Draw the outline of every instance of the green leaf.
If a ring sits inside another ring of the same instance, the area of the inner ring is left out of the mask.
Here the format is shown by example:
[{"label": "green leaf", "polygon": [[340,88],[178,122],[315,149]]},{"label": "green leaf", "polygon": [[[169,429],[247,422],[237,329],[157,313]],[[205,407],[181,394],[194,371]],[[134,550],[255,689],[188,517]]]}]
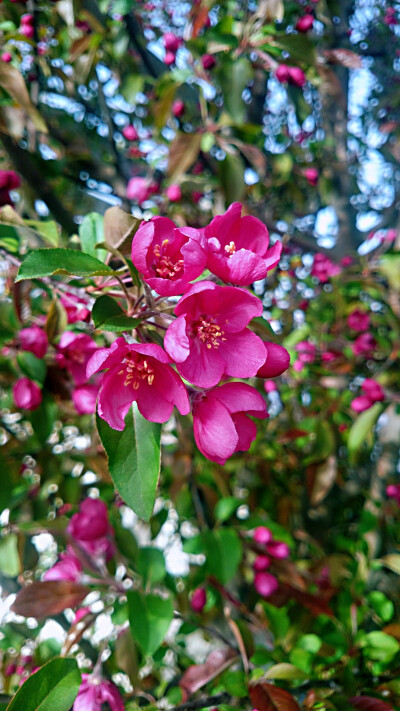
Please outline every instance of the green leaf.
[{"label": "green leaf", "polygon": [[381,631],[374,631],[365,635],[364,639],[362,640],[361,645],[364,649],[365,656],[369,659],[386,663],[391,661],[400,649],[400,643],[393,637]]},{"label": "green leaf", "polygon": [[126,504],[132,508],[139,517],[149,521],[154,506],[155,494],[160,468],[160,449],[161,425],[147,420],[140,414],[135,403],[125,418],[126,425],[122,432],[114,430],[101,418],[97,416],[97,427],[99,435],[107,455],[110,473],[116,487]]},{"label": "green leaf", "polygon": [[40,405],[37,409],[30,413],[30,420],[35,434],[40,444],[44,445],[52,432],[57,415],[57,404],[51,395],[45,392],[44,392],[42,401]]},{"label": "green leaf", "polygon": [[314,64],[316,60],[315,48],[309,38],[301,34],[284,34],[278,37],[275,37],[273,44],[288,52],[293,59],[298,60],[307,64]]},{"label": "green leaf", "polygon": [[21,567],[18,551],[18,539],[16,534],[8,534],[0,539],[0,571],[8,577],[13,578],[19,574]]},{"label": "green leaf", "polygon": [[26,220],[25,219],[25,223],[34,229],[43,239],[54,247],[57,247],[59,243],[59,233],[58,228],[56,222],[52,221]]},{"label": "green leaf", "polygon": [[381,257],[379,264],[379,270],[388,281],[390,286],[395,290],[400,290],[400,255],[389,254]]},{"label": "green leaf", "polygon": [[214,576],[223,584],[228,583],[236,573],[242,557],[242,544],[235,530],[228,528],[223,528],[216,531],[211,531],[203,533],[206,549],[207,561],[206,565],[209,573]]},{"label": "green leaf", "polygon": [[76,250],[56,248],[57,249],[38,249],[28,254],[22,263],[19,270],[16,281],[27,279],[41,278],[55,274],[68,274],[82,277],[95,276],[109,276],[115,273],[111,268],[92,256]]},{"label": "green leaf", "polygon": [[247,84],[253,77],[254,73],[250,61],[244,57],[230,61],[226,61],[221,65],[218,77],[221,87],[224,99],[224,107],[236,123],[243,123],[246,116],[246,106],[241,95]]},{"label": "green leaf", "polygon": [[173,617],[173,606],[172,601],[168,598],[161,598],[160,596],[152,594],[145,595],[137,591],[131,591],[127,592],[129,612],[129,620],[132,634],[142,651],[144,655],[153,655],[160,646],[167,632]]},{"label": "green leaf", "polygon": [[92,318],[96,328],[100,328],[107,331],[114,332],[129,330],[133,329],[140,323],[141,319],[136,319],[128,316],[124,313],[115,300],[107,295],[105,295],[98,298],[95,302],[92,311]]},{"label": "green leaf", "polygon": [[43,711],[69,711],[77,696],[81,682],[81,676],[75,659],[69,658],[57,658],[50,661],[27,679],[19,689],[7,707],[7,711]]},{"label": "green leaf", "polygon": [[394,614],[394,605],[392,601],[381,591],[376,590],[369,593],[368,598],[369,603],[373,609],[379,616],[384,622],[389,622],[392,618]]},{"label": "green leaf", "polygon": [[96,245],[104,241],[104,220],[103,216],[95,212],[87,214],[79,228],[79,235],[83,252],[96,258],[103,262],[107,254],[106,250],[99,248],[96,249]]},{"label": "green leaf", "polygon": [[220,521],[224,521],[230,518],[233,513],[235,512],[242,502],[241,500],[235,497],[225,497],[227,498],[220,499],[217,503],[214,510],[215,518]]},{"label": "green leaf", "polygon": [[238,155],[233,155],[227,154],[224,160],[218,164],[218,171],[221,184],[225,197],[225,201],[227,205],[236,201],[243,202],[245,193],[246,186],[244,178],[244,164],[242,158]]},{"label": "green leaf", "polygon": [[348,438],[348,447],[350,458],[353,462],[366,439],[382,412],[384,408],[381,403],[377,402],[370,408],[359,415],[351,427]]},{"label": "green leaf", "polygon": [[166,574],[165,559],[162,551],[156,548],[148,547],[140,548],[136,565],[136,569],[139,574],[143,576],[145,586],[148,582],[155,583],[161,582],[165,578]]},{"label": "green leaf", "polygon": [[42,386],[45,380],[47,368],[44,360],[37,358],[32,352],[24,351],[17,354],[17,362],[22,372],[29,378],[35,381]]},{"label": "green leaf", "polygon": [[307,676],[304,671],[291,664],[287,663],[278,663],[269,668],[264,676],[265,679],[297,680],[305,680]]}]

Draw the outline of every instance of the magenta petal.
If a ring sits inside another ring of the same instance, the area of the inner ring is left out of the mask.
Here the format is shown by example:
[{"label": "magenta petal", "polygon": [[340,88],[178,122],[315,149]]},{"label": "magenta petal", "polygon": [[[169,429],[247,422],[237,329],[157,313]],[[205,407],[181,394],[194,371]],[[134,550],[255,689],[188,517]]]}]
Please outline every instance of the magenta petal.
[{"label": "magenta petal", "polygon": [[255,281],[265,278],[268,268],[263,258],[256,254],[246,249],[240,249],[227,260],[227,268],[229,272],[229,281],[240,286],[250,285]]},{"label": "magenta petal", "polygon": [[267,416],[265,400],[256,389],[244,383],[227,383],[217,388],[213,391],[213,397],[221,402],[228,410],[232,414],[245,411],[256,417],[263,418]]},{"label": "magenta petal", "polygon": [[131,405],[137,398],[138,391],[133,389],[133,387],[124,385],[125,375],[125,371],[120,375],[114,371],[109,371],[104,375],[102,385],[98,399],[98,413],[101,418],[107,421],[112,428],[121,431],[125,428],[125,417]]},{"label": "magenta petal", "polygon": [[234,453],[238,440],[238,436],[235,427],[227,410],[222,404],[213,400],[212,396],[201,401],[195,406],[193,416],[193,424],[195,441],[199,449],[205,457],[220,464],[224,464],[229,457]]},{"label": "magenta petal", "polygon": [[247,417],[244,413],[237,413],[232,415],[232,419],[238,434],[238,442],[235,451],[247,451],[257,436],[257,428],[254,422]]},{"label": "magenta petal", "polygon": [[148,252],[155,235],[155,224],[153,220],[148,221],[150,222],[142,222],[133,239],[132,245],[131,256],[133,264],[134,264],[140,273],[144,274],[148,272],[147,258]]},{"label": "magenta petal", "polygon": [[268,271],[275,267],[279,263],[282,251],[282,243],[278,240],[268,251],[264,258],[267,271]]},{"label": "magenta petal", "polygon": [[367,395],[362,395],[355,398],[351,403],[351,409],[357,413],[360,413],[370,408],[374,403],[374,401],[370,399]]},{"label": "magenta petal", "polygon": [[219,346],[218,352],[225,362],[225,374],[232,377],[245,378],[255,376],[265,360],[265,348],[263,343],[259,337],[248,329],[245,329],[238,333],[232,333],[226,334],[226,341]]},{"label": "magenta petal", "polygon": [[212,387],[218,384],[224,372],[225,366],[225,362],[218,350],[208,350],[203,344],[199,347],[194,347],[190,352],[189,357],[182,363],[177,363],[178,370],[182,376],[191,383],[199,387],[208,388]]},{"label": "magenta petal", "polygon": [[143,344],[129,344],[129,350],[154,358],[163,364],[170,363],[170,359],[165,352],[162,347],[156,344],[150,343]]},{"label": "magenta petal", "polygon": [[190,352],[190,342],[186,332],[187,325],[185,315],[178,317],[168,328],[164,340],[164,346],[168,354],[175,362],[180,363],[186,360]]},{"label": "magenta petal", "polygon": [[167,366],[162,368],[155,368],[156,373],[156,377],[154,381],[157,385],[158,389],[161,390],[161,384],[163,396],[166,400],[174,404],[182,415],[187,415],[190,411],[190,404],[186,388],[178,374],[170,367]]},{"label": "magenta petal", "polygon": [[290,355],[284,347],[278,344],[267,342],[263,342],[267,353],[267,357],[264,364],[257,373],[257,377],[268,378],[279,376],[289,367],[290,361]]},{"label": "magenta petal", "polygon": [[166,422],[170,418],[174,406],[173,403],[166,400],[160,390],[160,388],[155,388],[155,381],[152,386],[145,384],[141,384],[137,392],[137,405],[140,412],[147,420],[160,423]]},{"label": "magenta petal", "polygon": [[100,348],[95,351],[88,361],[86,368],[86,376],[88,379],[95,373],[104,368],[107,368],[120,362],[128,349],[128,345],[123,337],[118,337],[109,348]]}]

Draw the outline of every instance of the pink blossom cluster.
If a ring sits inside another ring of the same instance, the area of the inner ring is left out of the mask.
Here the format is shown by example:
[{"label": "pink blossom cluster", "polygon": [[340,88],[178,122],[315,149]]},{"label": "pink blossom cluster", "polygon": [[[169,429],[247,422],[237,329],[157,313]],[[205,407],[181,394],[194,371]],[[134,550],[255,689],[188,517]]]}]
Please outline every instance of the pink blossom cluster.
[{"label": "pink blossom cluster", "polygon": [[392,485],[388,485],[386,489],[386,493],[389,498],[393,498],[400,507],[400,484],[390,484]]},{"label": "pink blossom cluster", "polygon": [[113,539],[114,531],[108,519],[107,506],[101,499],[86,498],[81,504],[78,512],[71,517],[67,527],[67,532],[76,546],[68,545],[66,551],[60,555],[59,561],[44,574],[44,580],[60,580],[81,581],[83,566],[82,560],[77,551],[82,551],[83,555],[104,562],[111,559],[115,550]]},{"label": "pink blossom cluster", "polygon": [[166,32],[162,38],[165,49],[164,63],[169,66],[175,63],[176,57],[176,53],[181,45],[183,41],[172,32]]},{"label": "pink blossom cluster", "polygon": [[[289,356],[286,350],[277,344],[264,343],[248,326],[251,320],[262,315],[263,306],[260,300],[242,287],[262,278],[278,263],[281,251],[280,242],[269,248],[268,230],[257,218],[241,215],[241,204],[233,203],[224,215],[216,217],[204,230],[187,227],[176,227],[172,220],[157,216],[140,226],[132,242],[132,260],[145,282],[162,297],[181,296],[175,308],[175,318],[166,330],[163,347],[153,343],[128,343],[121,336],[108,348],[98,349],[91,357],[87,365],[87,378],[106,368],[98,400],[98,413],[113,429],[124,430],[126,415],[134,400],[143,416],[152,422],[165,422],[170,418],[175,404],[182,415],[193,414],[194,434],[198,448],[208,458],[222,465],[234,452],[247,450],[256,436],[256,426],[249,417],[264,418],[268,416],[264,399],[255,388],[240,382],[220,382],[230,378],[273,377],[280,374],[289,366]],[[199,278],[206,267],[214,275],[230,285],[220,285],[210,280],[192,281]],[[191,384],[188,389],[181,378]]]},{"label": "pink blossom cluster", "polygon": [[347,322],[348,326],[354,331],[360,334],[351,345],[352,350],[355,356],[363,356],[370,357],[377,347],[377,343],[374,337],[370,331],[370,318],[369,314],[360,308],[356,308],[348,315]]},{"label": "pink blossom cluster", "polygon": [[287,64],[280,64],[277,68],[275,72],[276,77],[279,82],[283,84],[290,84],[301,88],[305,85],[306,81],[306,77],[304,71],[300,67],[285,65]]},{"label": "pink blossom cluster", "polygon": [[264,597],[268,597],[274,593],[278,588],[279,584],[277,578],[267,571],[274,559],[279,560],[286,559],[290,553],[289,546],[285,543],[274,539],[271,530],[264,526],[258,526],[253,533],[253,541],[264,549],[263,553],[258,554],[254,562],[253,567],[255,572],[254,581],[254,587],[259,594]]},{"label": "pink blossom cluster", "polygon": [[82,674],[82,681],[77,698],[75,700],[73,707],[73,711],[100,711],[104,708],[103,704],[107,704],[111,711],[124,711],[124,706],[122,698],[118,689],[114,683],[101,677],[98,673],[91,674]]},{"label": "pink blossom cluster", "polygon": [[321,283],[325,283],[329,281],[330,278],[339,275],[341,272],[341,268],[336,264],[327,256],[321,253],[317,253],[314,258],[313,266],[311,271],[311,275],[316,277]]},{"label": "pink blossom cluster", "polygon": [[361,387],[363,394],[355,398],[351,403],[351,407],[356,413],[360,413],[370,408],[374,403],[382,401],[385,399],[384,391],[378,382],[371,378],[366,378],[362,383]]}]

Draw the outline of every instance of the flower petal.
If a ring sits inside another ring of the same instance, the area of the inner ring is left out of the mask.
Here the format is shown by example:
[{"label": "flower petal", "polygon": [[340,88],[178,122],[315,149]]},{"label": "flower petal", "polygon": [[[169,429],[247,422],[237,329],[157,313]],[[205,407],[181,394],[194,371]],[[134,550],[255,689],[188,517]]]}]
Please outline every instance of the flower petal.
[{"label": "flower petal", "polygon": [[205,457],[220,464],[225,464],[226,461],[234,452],[238,442],[238,435],[235,427],[227,409],[220,403],[209,396],[200,401],[194,408],[193,417],[193,424],[195,441],[199,449]]},{"label": "flower petal", "polygon": [[244,329],[238,333],[232,333],[226,334],[226,341],[221,344],[218,349],[218,353],[225,360],[225,374],[232,377],[245,378],[255,376],[265,360],[265,348],[263,343],[259,337],[248,329]]}]

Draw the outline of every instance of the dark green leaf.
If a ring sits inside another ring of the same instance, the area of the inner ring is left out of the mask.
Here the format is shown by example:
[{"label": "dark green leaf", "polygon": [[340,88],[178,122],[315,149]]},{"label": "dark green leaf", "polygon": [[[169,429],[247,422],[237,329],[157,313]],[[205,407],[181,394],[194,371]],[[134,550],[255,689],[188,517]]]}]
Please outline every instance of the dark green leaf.
[{"label": "dark green leaf", "polygon": [[36,357],[32,352],[24,351],[17,354],[17,362],[22,372],[30,379],[36,381],[39,385],[43,385],[47,370],[45,361]]},{"label": "dark green leaf", "polygon": [[148,582],[153,583],[161,582],[165,578],[166,572],[164,555],[162,551],[156,548],[148,547],[140,548],[137,560],[136,567],[138,573],[143,576],[145,586]]},{"label": "dark green leaf", "polygon": [[81,676],[76,661],[70,658],[56,658],[46,664],[28,678],[19,689],[7,707],[7,711],[69,711],[78,693],[81,682]]},{"label": "dark green leaf", "polygon": [[219,163],[218,166],[219,176],[227,205],[235,201],[243,202],[246,185],[244,179],[244,164],[242,158],[238,155],[233,155],[227,154],[224,160]]},{"label": "dark green leaf", "polygon": [[79,235],[83,252],[96,258],[103,262],[107,254],[106,250],[99,248],[96,249],[96,245],[104,241],[104,220],[102,215],[95,212],[87,214],[79,228]]},{"label": "dark green leaf", "polygon": [[144,655],[153,655],[155,651],[159,648],[167,632],[173,617],[173,605],[170,599],[166,598],[162,598],[157,595],[151,594],[145,595],[137,591],[130,591],[127,593],[129,610],[129,618],[132,634],[142,651]]},{"label": "dark green leaf", "polygon": [[377,421],[383,410],[383,406],[379,401],[370,408],[359,415],[353,424],[350,430],[348,440],[348,447],[350,458],[354,461],[365,440]]},{"label": "dark green leaf", "polygon": [[155,494],[160,468],[160,447],[161,425],[149,421],[142,417],[135,403],[125,418],[126,425],[122,432],[114,430],[101,418],[97,416],[97,426],[100,438],[107,454],[110,473],[117,489],[128,506],[132,508],[138,516],[146,520],[150,518],[154,506]]},{"label": "dark green leaf", "polygon": [[19,270],[16,281],[27,279],[41,278],[55,274],[67,274],[84,277],[93,276],[99,276],[103,275],[108,276],[112,275],[114,272],[111,268],[92,256],[76,250],[56,248],[57,249],[38,249],[28,254],[22,263]]},{"label": "dark green leaf", "polygon": [[244,57],[231,61],[227,61],[222,64],[218,76],[223,94],[225,108],[236,123],[241,123],[245,120],[246,112],[246,106],[243,100],[242,95],[244,89],[253,76],[252,64]]},{"label": "dark green leaf", "polygon": [[114,299],[106,295],[105,295],[98,298],[95,302],[92,311],[92,317],[95,327],[114,332],[129,330],[134,328],[140,323],[141,319],[137,319],[129,317],[125,314]]},{"label": "dark green leaf", "polygon": [[242,557],[242,544],[235,530],[227,528],[223,528],[219,530],[207,532],[204,535],[207,559],[207,568],[210,574],[215,576],[221,583],[226,584],[232,579],[236,572]]}]

